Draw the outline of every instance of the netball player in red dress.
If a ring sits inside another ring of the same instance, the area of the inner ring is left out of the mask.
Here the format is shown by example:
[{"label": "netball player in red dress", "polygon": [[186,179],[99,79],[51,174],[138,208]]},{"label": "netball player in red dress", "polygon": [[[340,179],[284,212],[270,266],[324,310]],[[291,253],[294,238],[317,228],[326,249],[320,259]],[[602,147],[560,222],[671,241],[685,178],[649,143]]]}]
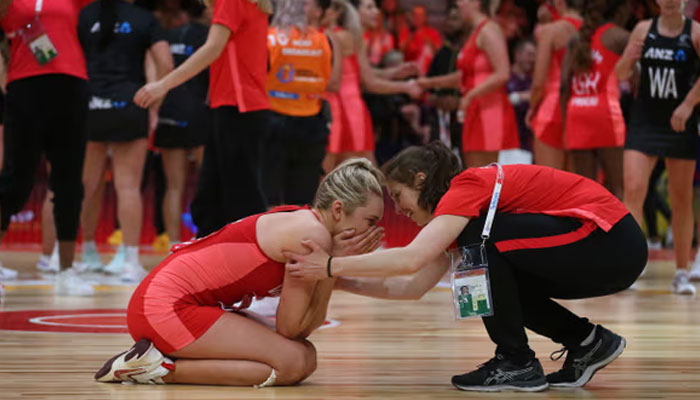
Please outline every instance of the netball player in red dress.
[{"label": "netball player in red dress", "polygon": [[577,37],[571,41],[562,68],[562,90],[561,107],[565,112],[563,118],[565,122],[564,146],[572,155],[574,172],[592,179],[597,177],[598,165],[602,166],[607,188],[620,199],[623,195],[622,162],[622,147],[624,143],[626,127],[619,100],[620,96],[619,84],[615,72],[615,66],[623,51],[629,37],[629,32],[612,21],[624,24],[629,14],[629,8],[626,0],[597,0],[588,2],[583,25]]},{"label": "netball player in red dress", "polygon": [[[174,246],[172,254],[153,270],[134,292],[127,310],[128,329],[136,343],[131,349],[110,359],[94,377],[100,382],[175,383],[266,386],[294,384],[308,377],[316,367],[316,350],[305,338],[323,323],[334,282],[309,283],[285,274],[283,250],[303,251],[298,238],[312,239],[327,251],[339,253],[370,251],[377,247],[381,230],[374,227],[384,213],[380,173],[367,159],[353,159],[345,162],[325,177],[318,190],[313,207],[286,206],[239,220],[204,238]],[[244,312],[253,299],[280,295],[275,331]],[[348,230],[354,230],[355,238],[342,241],[346,245],[334,246],[332,236],[340,236]]]},{"label": "netball player in red dress", "polygon": [[[548,167],[532,165],[503,166],[502,188],[490,237],[486,242],[486,248],[494,315],[482,319],[489,336],[497,346],[495,357],[470,373],[453,377],[452,383],[460,389],[485,391],[506,390],[539,391],[551,386],[578,387],[587,383],[596,371],[610,363],[622,353],[626,342],[621,336],[572,313],[552,299],[579,299],[607,295],[621,291],[630,286],[641,272],[647,260],[646,241],[638,225],[623,204],[601,185],[584,177]],[[445,145],[435,142],[426,146],[407,148],[384,166],[388,189],[397,208],[424,229],[406,247],[389,249],[371,254],[332,258],[311,241],[304,242],[314,253],[305,255],[285,253],[293,262],[286,264],[291,275],[324,282],[328,276],[339,277],[338,286],[358,293],[381,297],[396,297],[394,290],[414,283],[420,274],[443,274],[447,267],[444,252],[456,241],[460,247],[480,243],[482,230],[499,169],[494,166],[468,169],[460,173],[458,160]],[[545,376],[535,354],[529,347],[525,327],[564,346],[568,353],[562,369]],[[413,273],[413,278],[380,278]]]},{"label": "netball player in red dress", "polygon": [[505,38],[498,24],[491,20],[489,16],[497,2],[490,0],[462,0],[457,2],[460,11],[473,31],[458,56],[458,71],[450,74],[437,77],[419,79],[418,83],[425,89],[446,88],[461,88],[463,92],[460,108],[464,114],[462,145],[463,158],[467,166],[481,166],[498,161],[498,151],[520,147],[514,111],[508,99],[505,86],[509,78],[510,68]]},{"label": "netball player in red dress", "polygon": [[582,24],[581,16],[574,7],[576,0],[555,0],[554,3],[559,11],[561,18],[549,24],[542,26],[538,36],[536,60],[531,93],[530,109],[526,118],[529,122],[535,136],[534,147],[534,158],[536,164],[565,170],[566,160],[562,142],[563,130],[562,117],[559,99],[562,61],[566,52],[566,45]]},{"label": "netball player in red dress", "polygon": [[369,92],[380,94],[405,93],[415,97],[421,94],[420,88],[412,81],[390,81],[418,72],[416,65],[407,63],[396,68],[381,70],[372,68],[368,60],[366,44],[363,39],[363,28],[376,26],[379,11],[374,0],[333,0],[330,7],[325,13],[323,24],[326,29],[333,31],[339,43],[343,57],[341,86],[337,92],[326,94],[331,108],[332,120],[326,159],[323,168],[328,171],[344,160],[351,157],[364,157],[376,163],[374,155],[375,141],[371,118],[361,93],[361,86]]}]

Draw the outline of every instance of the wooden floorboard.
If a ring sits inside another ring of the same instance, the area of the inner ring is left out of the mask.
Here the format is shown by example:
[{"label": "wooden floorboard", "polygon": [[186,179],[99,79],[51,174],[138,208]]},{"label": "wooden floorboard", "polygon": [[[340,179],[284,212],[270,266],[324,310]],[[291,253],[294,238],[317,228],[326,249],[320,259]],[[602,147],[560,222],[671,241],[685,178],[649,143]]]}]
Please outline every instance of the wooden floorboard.
[{"label": "wooden floorboard", "polygon": [[[318,370],[300,386],[262,389],[174,385],[156,386],[100,384],[93,381],[92,376],[105,360],[128,347],[132,343],[127,334],[65,333],[48,333],[0,331],[0,399],[31,399],[54,398],[89,399],[379,399],[511,398],[536,399],[656,399],[663,398],[700,399],[700,304],[698,298],[673,296],[668,290],[672,272],[671,263],[666,261],[653,262],[639,289],[604,298],[565,302],[572,310],[623,335],[628,341],[627,349],[618,360],[602,371],[582,390],[551,390],[534,394],[476,394],[457,391],[449,384],[451,375],[468,371],[492,356],[493,348],[480,321],[456,322],[451,314],[449,292],[436,288],[419,301],[386,301],[369,299],[337,292],[331,301],[329,317],[340,322],[339,326],[315,332],[309,339],[317,346],[319,357]],[[125,308],[132,287],[104,286],[91,298],[55,298],[48,287],[6,283],[9,292],[0,311],[47,309]],[[547,372],[558,369],[562,362],[552,362],[548,355],[559,346],[536,335],[530,334],[532,345]],[[36,254],[20,253],[7,256],[21,265],[25,275],[31,274]]]}]

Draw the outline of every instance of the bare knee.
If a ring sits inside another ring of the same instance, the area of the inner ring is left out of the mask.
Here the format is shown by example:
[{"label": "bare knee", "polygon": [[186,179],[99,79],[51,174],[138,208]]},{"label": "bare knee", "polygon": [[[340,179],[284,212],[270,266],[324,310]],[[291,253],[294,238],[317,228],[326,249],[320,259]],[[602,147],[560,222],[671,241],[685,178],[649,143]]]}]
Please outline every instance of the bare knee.
[{"label": "bare knee", "polygon": [[293,385],[301,382],[313,373],[316,368],[316,352],[314,346],[308,341],[294,343],[282,356],[282,357],[275,367],[277,377],[275,383],[277,385]]}]

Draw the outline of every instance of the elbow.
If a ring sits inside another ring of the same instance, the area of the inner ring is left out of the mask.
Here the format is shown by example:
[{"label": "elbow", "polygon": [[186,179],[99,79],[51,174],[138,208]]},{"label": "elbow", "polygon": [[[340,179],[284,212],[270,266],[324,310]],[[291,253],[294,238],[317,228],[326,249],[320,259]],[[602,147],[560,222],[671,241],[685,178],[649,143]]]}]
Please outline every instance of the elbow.
[{"label": "elbow", "polygon": [[496,75],[496,81],[498,86],[505,86],[509,80],[509,76],[508,71],[503,71],[505,72],[501,72]]}]

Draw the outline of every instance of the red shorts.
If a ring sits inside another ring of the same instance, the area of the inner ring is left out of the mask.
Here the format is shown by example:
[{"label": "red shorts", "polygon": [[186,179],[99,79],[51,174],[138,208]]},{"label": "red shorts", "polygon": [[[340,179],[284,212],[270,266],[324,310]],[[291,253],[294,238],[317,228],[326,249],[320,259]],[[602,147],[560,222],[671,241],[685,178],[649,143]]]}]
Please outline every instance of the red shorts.
[{"label": "red shorts", "polygon": [[169,354],[185,347],[203,335],[225,312],[222,308],[213,306],[204,306],[189,302],[183,299],[174,299],[170,301],[166,298],[151,298],[139,295],[135,292],[129,304],[127,311],[127,323],[129,332],[135,341],[145,338],[153,342],[156,348],[165,354]]}]

